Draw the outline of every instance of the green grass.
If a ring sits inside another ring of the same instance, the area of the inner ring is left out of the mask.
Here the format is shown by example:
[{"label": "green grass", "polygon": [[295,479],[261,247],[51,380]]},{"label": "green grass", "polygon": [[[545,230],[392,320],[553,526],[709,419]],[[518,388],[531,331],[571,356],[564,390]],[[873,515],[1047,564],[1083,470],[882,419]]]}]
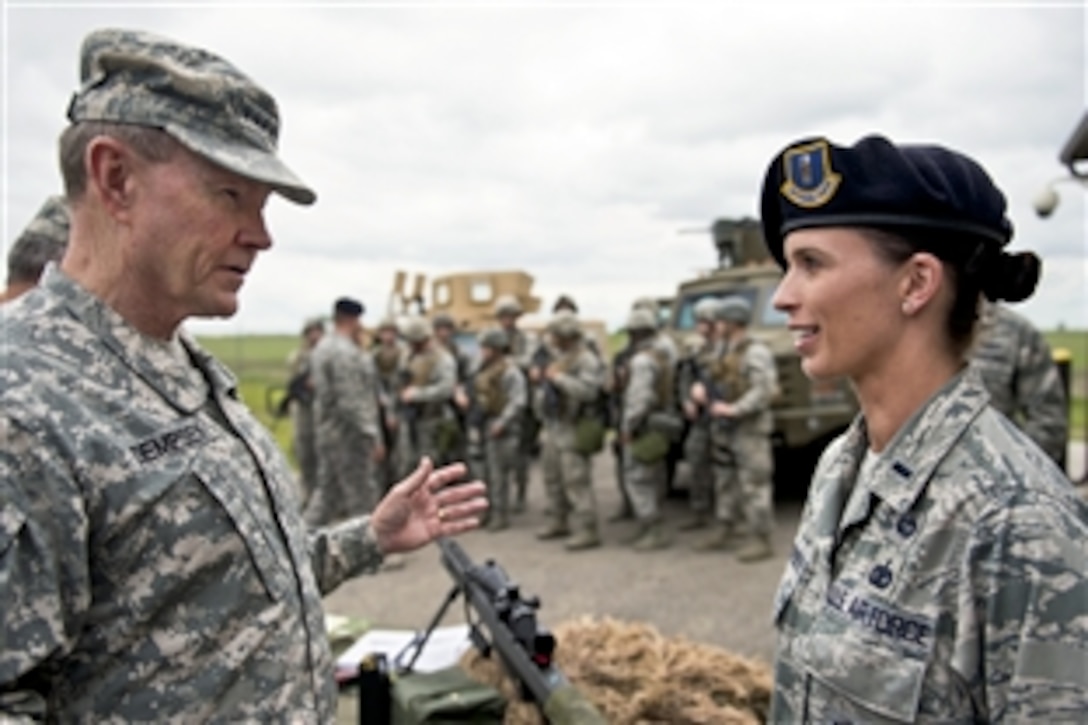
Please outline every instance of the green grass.
[{"label": "green grass", "polygon": [[1071,397],[1070,426],[1070,439],[1083,441],[1088,433],[1088,331],[1059,330],[1043,333],[1053,351],[1065,351],[1070,355]]},{"label": "green grass", "polygon": [[281,449],[294,464],[291,452],[292,424],[291,418],[274,419],[266,405],[266,392],[270,387],[283,387],[287,380],[287,360],[292,350],[298,345],[299,337],[291,335],[252,335],[231,337],[201,337],[198,342],[231,369],[239,380],[239,394],[261,423],[271,431]]}]

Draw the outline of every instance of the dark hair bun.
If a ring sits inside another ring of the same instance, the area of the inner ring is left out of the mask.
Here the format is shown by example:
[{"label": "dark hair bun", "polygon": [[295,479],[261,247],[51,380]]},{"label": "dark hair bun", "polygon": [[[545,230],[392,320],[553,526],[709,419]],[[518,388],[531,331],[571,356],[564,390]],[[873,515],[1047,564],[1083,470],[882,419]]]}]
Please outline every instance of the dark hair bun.
[{"label": "dark hair bun", "polygon": [[992,301],[1004,300],[1010,302],[1019,302],[1031,296],[1037,286],[1041,273],[1041,261],[1038,256],[1031,252],[1022,252],[1011,254],[1001,252],[986,267],[982,281],[982,291],[987,298]]}]

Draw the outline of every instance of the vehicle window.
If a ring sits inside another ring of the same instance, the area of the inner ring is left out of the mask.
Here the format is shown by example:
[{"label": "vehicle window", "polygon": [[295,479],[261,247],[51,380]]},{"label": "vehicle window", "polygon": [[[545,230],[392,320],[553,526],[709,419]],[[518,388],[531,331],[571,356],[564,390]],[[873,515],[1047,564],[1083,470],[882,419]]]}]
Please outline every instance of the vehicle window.
[{"label": "vehicle window", "polygon": [[450,300],[450,288],[448,282],[439,282],[435,284],[433,292],[434,298],[434,305],[439,306],[445,306],[449,304]]},{"label": "vehicle window", "polygon": [[486,304],[492,300],[493,295],[491,282],[487,280],[475,280],[471,282],[469,293],[471,302],[475,304]]},{"label": "vehicle window", "polygon": [[764,327],[785,327],[788,323],[788,315],[784,312],[775,309],[773,302],[773,298],[777,290],[777,285],[773,289],[767,288],[765,294],[765,298],[760,318]]},{"label": "vehicle window", "polygon": [[479,347],[476,335],[467,331],[456,331],[453,338],[461,352],[467,355],[469,359],[475,361],[479,353]]}]

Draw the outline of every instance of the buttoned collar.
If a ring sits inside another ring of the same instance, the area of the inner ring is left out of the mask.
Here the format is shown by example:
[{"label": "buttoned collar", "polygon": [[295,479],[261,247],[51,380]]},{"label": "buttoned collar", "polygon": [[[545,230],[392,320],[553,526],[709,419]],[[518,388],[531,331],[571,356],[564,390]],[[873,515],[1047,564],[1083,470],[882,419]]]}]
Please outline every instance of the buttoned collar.
[{"label": "buttoned collar", "polygon": [[145,335],[131,325],[115,311],[53,265],[45,271],[41,284],[44,293],[57,297],[71,314],[103,342],[105,346],[164,399],[183,414],[192,414],[202,407],[208,399],[209,383],[217,392],[233,395],[238,385],[233,375],[199,346],[187,333],[179,329],[171,341],[158,340]]}]

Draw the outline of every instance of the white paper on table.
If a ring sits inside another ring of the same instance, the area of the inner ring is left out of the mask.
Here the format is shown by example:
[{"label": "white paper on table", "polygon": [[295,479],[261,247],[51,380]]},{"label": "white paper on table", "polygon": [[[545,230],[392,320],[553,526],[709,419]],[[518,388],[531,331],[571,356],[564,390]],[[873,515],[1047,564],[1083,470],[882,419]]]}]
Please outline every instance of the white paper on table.
[{"label": "white paper on table", "polygon": [[[335,663],[336,678],[340,681],[354,677],[360,663],[366,655],[373,653],[385,654],[392,668],[394,659],[420,632],[408,630],[374,629],[367,632],[342,653]],[[468,624],[462,624],[435,628],[412,669],[418,672],[431,672],[455,665],[471,645]],[[411,656],[409,652],[402,664],[406,664]]]}]

